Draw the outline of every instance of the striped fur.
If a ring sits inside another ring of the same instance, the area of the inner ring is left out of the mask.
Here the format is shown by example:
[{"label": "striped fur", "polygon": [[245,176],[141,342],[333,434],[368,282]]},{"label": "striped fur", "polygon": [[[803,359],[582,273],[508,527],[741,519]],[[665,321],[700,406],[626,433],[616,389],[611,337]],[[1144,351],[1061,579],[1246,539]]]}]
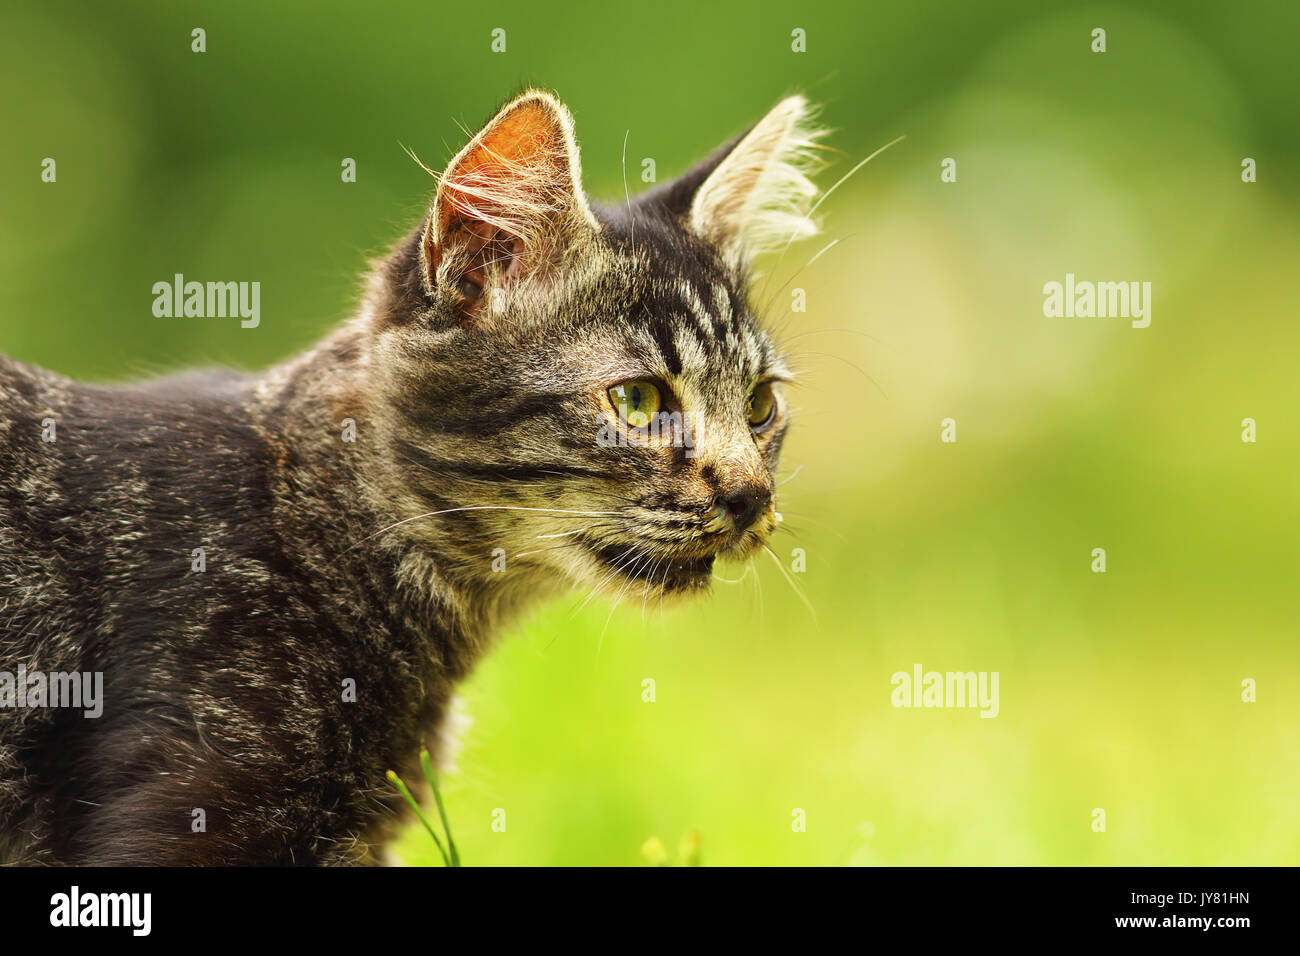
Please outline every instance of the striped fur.
[{"label": "striped fur", "polygon": [[[658,598],[705,591],[717,555],[745,559],[764,544],[778,522],[772,476],[787,422],[783,399],[773,426],[756,435],[745,414],[753,387],[789,374],[746,299],[743,209],[770,209],[769,197],[736,196],[735,190],[790,180],[791,171],[766,169],[798,148],[767,132],[738,141],[677,181],[626,204],[594,205],[583,196],[571,117],[554,97],[533,91],[511,101],[449,167],[429,215],[374,268],[360,313],[312,350],[257,377],[217,372],[107,389],[0,358],[0,670],[91,670],[105,673],[105,715],[96,721],[62,710],[0,710],[0,861],[33,863],[322,864],[373,862],[402,812],[383,775],[390,767],[411,778],[420,746],[437,747],[454,689],[510,616],[541,596],[574,588]],[[628,379],[656,379],[700,428],[693,450],[664,438],[611,444],[599,435],[632,437],[616,417],[606,390]],[[734,527],[718,497],[740,487],[764,502],[752,525]],[[804,143],[802,100],[779,105],[778,126]],[[701,217],[703,188],[724,199],[715,222]],[[191,550],[206,548],[207,571],[191,571]],[[42,421],[57,421],[57,442],[41,441]],[[341,441],[344,420],[356,422],[356,442]],[[206,831],[192,829],[193,809],[206,811]],[[341,700],[346,680],[356,681],[357,701]]]}]

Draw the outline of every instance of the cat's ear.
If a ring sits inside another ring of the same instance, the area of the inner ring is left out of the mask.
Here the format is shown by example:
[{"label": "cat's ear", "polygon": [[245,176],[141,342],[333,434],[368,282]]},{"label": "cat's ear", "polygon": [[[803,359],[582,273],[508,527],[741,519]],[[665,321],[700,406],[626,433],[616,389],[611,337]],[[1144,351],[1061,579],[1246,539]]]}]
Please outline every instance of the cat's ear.
[{"label": "cat's ear", "polygon": [[812,108],[802,96],[791,96],[778,104],[746,133],[652,197],[680,219],[688,229],[715,246],[728,260],[745,265],[755,256],[817,233],[818,227],[809,214],[818,191],[808,177],[820,166],[816,141],[825,132],[814,127]]},{"label": "cat's ear", "polygon": [[556,97],[542,91],[528,91],[504,106],[452,160],[440,181],[424,233],[422,253],[426,291],[432,293],[440,286],[451,285],[472,308],[486,284],[495,279],[533,274],[557,265],[565,250],[583,231],[596,229],[596,222],[582,190],[579,158],[570,112]]}]

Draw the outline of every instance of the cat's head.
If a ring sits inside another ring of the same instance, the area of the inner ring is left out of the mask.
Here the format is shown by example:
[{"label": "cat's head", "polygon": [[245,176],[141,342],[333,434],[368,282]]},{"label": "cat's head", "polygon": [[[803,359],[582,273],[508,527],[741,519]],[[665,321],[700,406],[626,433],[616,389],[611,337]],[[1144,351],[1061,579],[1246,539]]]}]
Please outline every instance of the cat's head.
[{"label": "cat's head", "polygon": [[816,231],[808,212],[816,192],[808,178],[816,136],[803,98],[785,99],[748,131],[676,181],[605,206],[587,201],[570,112],[552,95],[531,90],[504,106],[448,165],[427,218],[381,267],[369,300],[370,358],[383,408],[382,446],[401,482],[385,491],[408,520],[402,530],[470,567],[516,581],[536,580],[538,573],[587,588],[661,596],[706,588],[716,556],[746,558],[765,545],[780,521],[773,475],[789,421],[786,364],[754,314],[747,287],[751,259]]}]

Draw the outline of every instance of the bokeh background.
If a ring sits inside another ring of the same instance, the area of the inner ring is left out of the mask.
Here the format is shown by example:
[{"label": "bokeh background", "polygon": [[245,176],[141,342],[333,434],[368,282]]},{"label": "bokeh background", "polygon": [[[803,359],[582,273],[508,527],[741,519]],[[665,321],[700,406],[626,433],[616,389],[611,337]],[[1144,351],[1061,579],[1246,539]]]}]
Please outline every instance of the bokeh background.
[{"label": "bokeh background", "polygon": [[[467,864],[642,864],[641,842],[699,830],[706,864],[1292,864],[1300,862],[1300,670],[1298,666],[1300,251],[1295,5],[885,2],[684,4],[9,2],[1,13],[0,351],[71,375],[114,382],[193,365],[265,366],[294,354],[352,311],[362,266],[420,217],[433,183],[404,150],[439,168],[500,101],[525,83],[555,88],[576,114],[589,193],[620,198],[624,136],[632,189],[645,156],[665,180],[798,89],[824,105],[836,162],[820,178],[827,187],[878,146],[906,133],[825,202],[826,236],[763,266],[771,289],[796,276],[768,308],[803,372],[779,495],[789,530],[775,550],[806,549],[807,571],[792,575],[811,610],[767,557],[701,604],[669,610],[631,599],[616,611],[581,597],[547,606],[505,635],[464,691],[474,723],[445,796]],[[928,669],[999,671],[1002,713],[891,708],[890,675],[918,663]],[[1044,318],[1042,286],[1070,272],[1084,279],[1153,282],[1153,322]],[[192,278],[262,282],[262,321],[154,318],[151,285],[178,272]],[[405,863],[435,862],[427,836],[411,830],[397,848]],[[789,287],[807,291],[807,313],[790,313]],[[40,182],[42,158],[57,159],[57,184]],[[357,159],[358,182],[340,182],[342,158]],[[942,158],[957,159],[957,183],[940,182]],[[940,420],[957,421],[958,442],[940,443]],[[207,53],[190,52],[192,28],[207,30]],[[1107,53],[1090,52],[1092,28],[1107,30]],[[1258,183],[1241,182],[1242,158],[1257,160]],[[1107,573],[1089,570],[1094,547],[1107,549]],[[489,51],[494,27],[506,29],[507,53]],[[1258,702],[1241,702],[1242,679],[1257,680]],[[1244,417],[1258,421],[1258,442],[1241,442]],[[791,52],[792,29],[807,30],[807,53]],[[1107,832],[1092,832],[1092,809],[1107,811]],[[643,679],[656,680],[656,703],[642,702]],[[506,832],[491,832],[494,809],[506,810]],[[806,811],[807,832],[792,831],[794,808]]]}]

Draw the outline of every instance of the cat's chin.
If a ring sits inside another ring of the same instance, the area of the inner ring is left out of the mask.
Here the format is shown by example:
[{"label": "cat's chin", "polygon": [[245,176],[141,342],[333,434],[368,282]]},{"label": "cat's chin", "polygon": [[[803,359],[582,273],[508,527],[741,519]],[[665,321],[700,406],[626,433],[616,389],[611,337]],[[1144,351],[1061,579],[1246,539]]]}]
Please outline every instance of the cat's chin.
[{"label": "cat's chin", "polygon": [[715,560],[744,565],[765,546],[768,536],[765,529],[735,532],[715,550],[687,552],[672,550],[658,551],[643,547],[629,547],[626,542],[599,541],[580,534],[576,539],[585,549],[596,565],[587,584],[615,598],[643,591],[656,598],[687,597],[707,592],[713,583]]},{"label": "cat's chin", "polygon": [[661,596],[679,595],[683,596],[706,591],[711,587],[713,576],[714,556],[704,559],[686,563],[672,568],[670,573],[661,573],[651,578],[650,583],[652,587],[657,589]]},{"label": "cat's chin", "polygon": [[645,588],[649,594],[664,597],[675,595],[686,595],[706,591],[712,583],[715,554],[687,555],[637,550],[631,551],[624,545],[601,543],[584,538],[583,543],[598,564],[598,587],[616,596],[628,592],[630,588]]}]

